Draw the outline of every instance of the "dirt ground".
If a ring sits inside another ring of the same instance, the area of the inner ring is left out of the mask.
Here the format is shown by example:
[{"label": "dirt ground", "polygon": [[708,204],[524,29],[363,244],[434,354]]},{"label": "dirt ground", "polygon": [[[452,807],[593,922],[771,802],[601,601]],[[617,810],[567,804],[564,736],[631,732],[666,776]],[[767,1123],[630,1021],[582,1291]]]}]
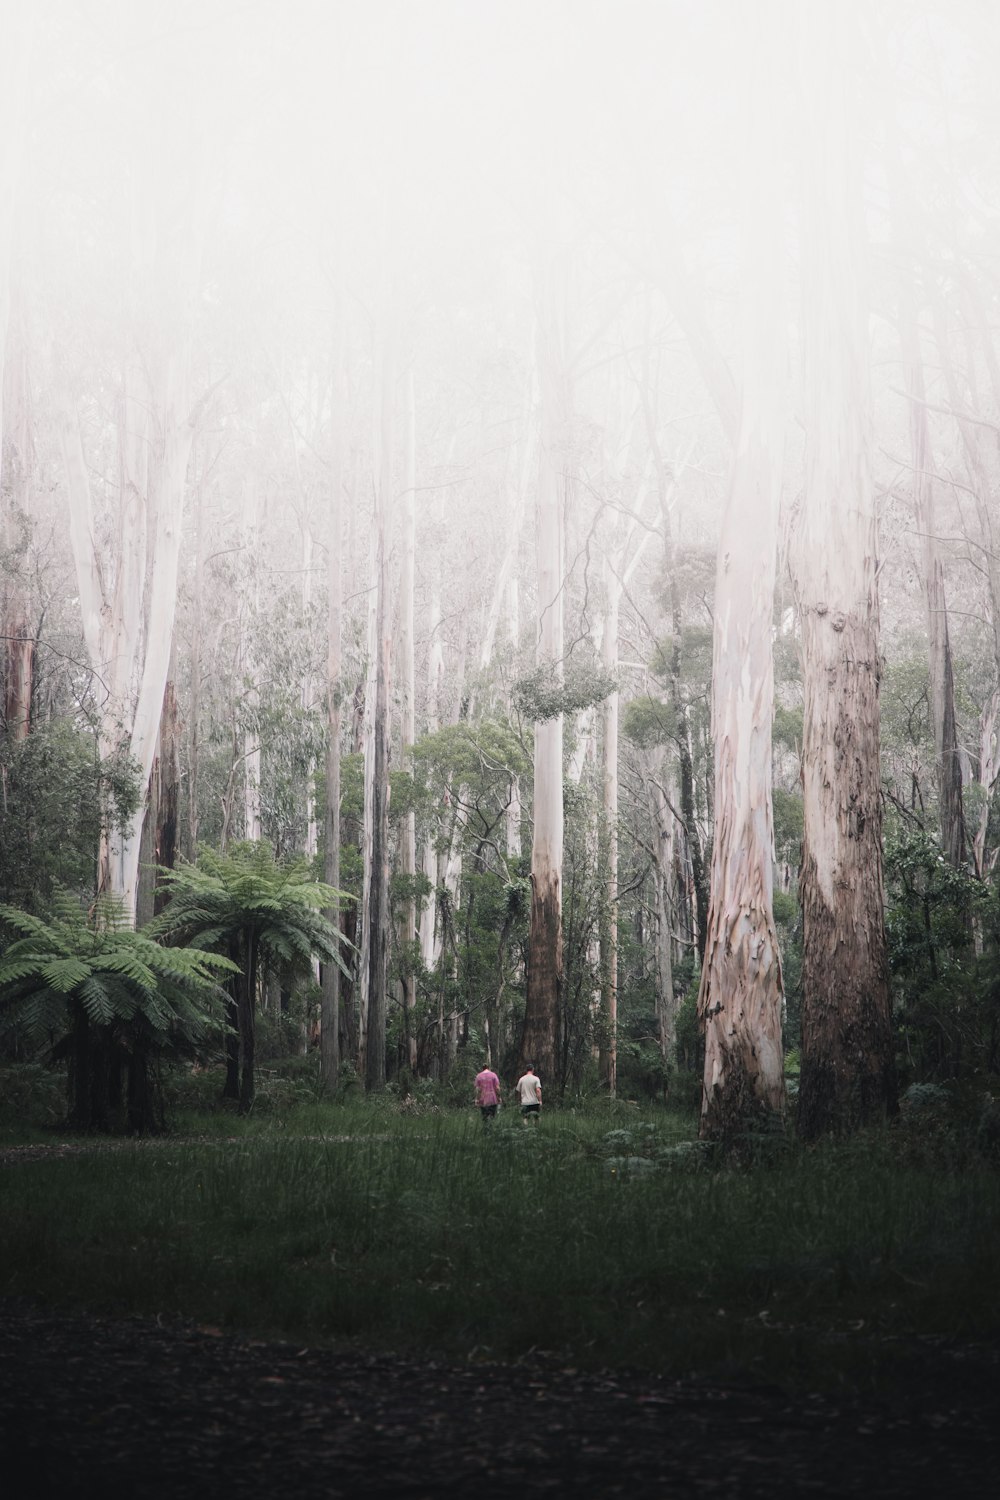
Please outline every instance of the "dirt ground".
[{"label": "dirt ground", "polygon": [[995,1494],[1000,1451],[1000,1350],[924,1347],[904,1390],[881,1402],[784,1393],[773,1387],[650,1378],[523,1366],[457,1365],[253,1341],[190,1325],[66,1315],[18,1300],[0,1298],[0,1487],[7,1500],[120,1496],[122,1500],[198,1500],[208,1496],[349,1500],[357,1496],[428,1497],[496,1493],[524,1496],[641,1497],[694,1496],[911,1496],[943,1492],[948,1499]]}]

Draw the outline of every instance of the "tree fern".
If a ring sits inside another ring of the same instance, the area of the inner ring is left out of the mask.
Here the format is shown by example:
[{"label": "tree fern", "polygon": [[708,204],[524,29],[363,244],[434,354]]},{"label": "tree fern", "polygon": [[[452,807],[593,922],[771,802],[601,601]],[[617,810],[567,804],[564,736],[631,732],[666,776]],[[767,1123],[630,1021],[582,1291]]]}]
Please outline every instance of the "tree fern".
[{"label": "tree fern", "polygon": [[189,1050],[210,1026],[223,1023],[225,997],[221,984],[235,966],[221,954],[193,949],[168,949],[130,927],[120,904],[104,897],[87,913],[66,893],[57,893],[49,920],[6,906],[0,907],[0,919],[5,935],[16,934],[0,958],[0,1024],[56,1037],[52,1056],[73,1058],[71,1120],[88,1128],[110,1128],[121,1114],[121,1099],[102,1097],[93,1080],[121,1075],[107,1064],[116,1057],[129,1073],[129,1098],[134,1128],[145,1128],[151,1120],[136,1115],[148,1093],[146,1068],[150,1054]]},{"label": "tree fern", "polygon": [[170,900],[160,915],[143,930],[149,937],[170,942],[198,942],[200,947],[239,957],[240,971],[228,984],[239,1026],[239,1048],[230,1050],[226,1092],[248,1111],[254,1098],[254,1015],[259,971],[307,972],[314,956],[349,972],[342,953],[348,943],[322,915],[322,910],[351,897],[313,879],[304,861],[278,861],[268,843],[240,843],[225,854],[202,847],[196,864],[185,863],[160,873]]}]

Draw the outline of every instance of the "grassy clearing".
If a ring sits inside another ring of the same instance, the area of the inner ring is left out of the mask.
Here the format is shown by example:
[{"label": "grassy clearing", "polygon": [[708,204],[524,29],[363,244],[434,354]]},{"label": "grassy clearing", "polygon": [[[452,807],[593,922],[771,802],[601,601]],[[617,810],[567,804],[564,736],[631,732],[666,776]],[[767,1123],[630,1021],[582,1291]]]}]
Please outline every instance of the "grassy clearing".
[{"label": "grassy clearing", "polygon": [[690,1121],[663,1114],[622,1126],[599,1116],[548,1115],[536,1131],[504,1116],[487,1132],[471,1111],[402,1118],[381,1108],[316,1106],[299,1109],[283,1126],[213,1117],[214,1138],[199,1118],[199,1138],[106,1147],[72,1157],[3,1167],[3,1234],[0,1246],[0,1291],[103,1311],[156,1314],[309,1342],[342,1341],[450,1356],[510,1359],[539,1349],[568,1364],[648,1367],[675,1374],[752,1372],[788,1383],[876,1385],[912,1356],[914,1335],[972,1339],[1000,1334],[1000,1181],[995,1171],[973,1160],[957,1173],[903,1161],[883,1136],[810,1153],[791,1147],[751,1172],[708,1167],[691,1139]]}]

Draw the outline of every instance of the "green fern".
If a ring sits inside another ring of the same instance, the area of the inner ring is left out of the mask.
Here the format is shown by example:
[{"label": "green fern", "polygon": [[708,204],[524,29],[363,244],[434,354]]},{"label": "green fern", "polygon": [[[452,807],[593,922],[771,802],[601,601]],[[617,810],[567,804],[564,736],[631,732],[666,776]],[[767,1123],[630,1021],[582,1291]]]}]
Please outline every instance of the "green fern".
[{"label": "green fern", "polygon": [[169,899],[162,913],[143,930],[148,937],[170,943],[193,943],[239,959],[240,972],[230,979],[229,990],[239,1019],[239,1047],[243,1073],[237,1085],[235,1052],[231,1052],[227,1092],[239,1097],[242,1110],[250,1109],[254,1093],[254,1008],[258,975],[267,969],[288,974],[307,973],[314,956],[349,973],[343,951],[351,947],[322,914],[324,910],[353,898],[313,879],[304,861],[279,861],[266,842],[240,843],[225,853],[202,847],[194,864],[185,862],[160,874]]},{"label": "green fern", "polygon": [[[74,1057],[72,1120],[87,1127],[106,1128],[113,1122],[116,1101],[95,1102],[94,1078],[108,1072],[106,1061],[117,1053],[131,1069],[145,1071],[148,1058],[156,1053],[189,1052],[212,1027],[222,1026],[225,1008],[223,984],[236,968],[224,955],[194,948],[168,948],[131,928],[120,903],[103,897],[87,913],[65,892],[56,893],[48,920],[9,906],[0,906],[0,926],[7,941],[0,957],[0,1024],[55,1038],[51,1055]],[[141,1095],[132,1081],[129,1088],[130,1100]]]}]

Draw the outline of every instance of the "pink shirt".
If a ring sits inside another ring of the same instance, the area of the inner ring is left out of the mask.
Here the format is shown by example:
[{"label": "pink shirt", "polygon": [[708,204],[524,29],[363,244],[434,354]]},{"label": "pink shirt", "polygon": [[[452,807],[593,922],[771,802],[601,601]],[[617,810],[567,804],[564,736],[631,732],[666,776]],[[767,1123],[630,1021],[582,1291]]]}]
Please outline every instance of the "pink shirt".
[{"label": "pink shirt", "polygon": [[481,1107],[494,1105],[498,1104],[500,1083],[498,1076],[491,1069],[485,1069],[476,1076],[475,1085],[478,1102]]}]

